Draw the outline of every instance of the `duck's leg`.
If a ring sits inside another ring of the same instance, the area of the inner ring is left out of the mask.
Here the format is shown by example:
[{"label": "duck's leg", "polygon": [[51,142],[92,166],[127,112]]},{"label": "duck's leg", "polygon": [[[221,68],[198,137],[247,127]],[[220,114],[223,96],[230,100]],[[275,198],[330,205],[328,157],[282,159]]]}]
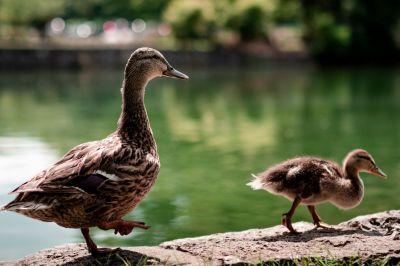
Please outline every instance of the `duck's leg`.
[{"label": "duck's leg", "polygon": [[299,196],[295,198],[289,211],[289,212],[283,214],[282,217],[282,225],[286,226],[292,234],[298,234],[298,233],[293,227],[291,221],[291,219],[296,209],[300,203],[301,202],[301,198]]},{"label": "duck's leg", "polygon": [[321,219],[316,210],[315,206],[313,205],[307,205],[307,207],[312,217],[314,225],[318,228],[330,229],[329,225],[324,224]]},{"label": "duck's leg", "polygon": [[146,230],[150,228],[151,227],[144,224],[146,223],[137,221],[131,221],[117,220],[115,221],[105,222],[101,222],[98,226],[100,229],[105,230],[114,229],[115,231],[114,232],[115,234],[119,233],[121,235],[126,235],[130,234],[135,227],[141,228]]},{"label": "duck's leg", "polygon": [[109,253],[114,251],[118,251],[119,249],[102,248],[98,248],[96,244],[94,243],[89,234],[89,228],[81,228],[81,231],[83,235],[88,248],[88,251],[94,256],[106,253]]}]

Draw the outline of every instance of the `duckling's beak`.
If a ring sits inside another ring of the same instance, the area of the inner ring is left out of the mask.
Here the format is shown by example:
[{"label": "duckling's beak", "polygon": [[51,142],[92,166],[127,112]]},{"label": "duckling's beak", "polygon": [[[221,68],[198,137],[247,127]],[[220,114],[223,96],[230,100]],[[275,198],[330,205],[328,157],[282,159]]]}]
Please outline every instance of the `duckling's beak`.
[{"label": "duckling's beak", "polygon": [[381,177],[384,179],[387,179],[387,175],[378,167],[375,167],[371,169],[370,172],[374,175]]},{"label": "duckling's beak", "polygon": [[172,77],[172,78],[185,79],[189,79],[189,77],[185,74],[171,67],[169,68],[163,72],[163,76]]}]

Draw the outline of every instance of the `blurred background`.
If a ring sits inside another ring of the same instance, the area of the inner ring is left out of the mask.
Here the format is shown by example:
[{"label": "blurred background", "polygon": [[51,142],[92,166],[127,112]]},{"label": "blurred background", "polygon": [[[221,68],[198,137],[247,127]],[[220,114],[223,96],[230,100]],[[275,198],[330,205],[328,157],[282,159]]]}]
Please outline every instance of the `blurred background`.
[{"label": "blurred background", "polygon": [[[338,223],[358,215],[400,208],[397,194],[400,183],[400,70],[398,66],[400,51],[400,1],[324,0],[219,0],[84,0],[78,1],[56,0],[0,0],[0,205],[12,199],[8,192],[44,168],[48,167],[72,147],[82,142],[103,138],[115,129],[121,106],[119,90],[123,76],[123,67],[131,52],[142,45],[160,49],[173,66],[189,75],[191,79],[186,82],[158,79],[149,84],[145,101],[158,145],[162,166],[158,181],[147,197],[127,218],[144,221],[153,227],[148,231],[137,231],[126,237],[114,236],[113,232],[94,230],[93,234],[98,244],[107,246],[151,245],[177,238],[277,225],[283,212],[288,210],[290,202],[262,191],[252,191],[244,185],[250,180],[250,173],[257,173],[278,162],[300,154],[317,155],[340,162],[349,150],[360,147],[369,150],[389,178],[386,182],[369,175],[363,175],[367,193],[361,205],[349,211],[342,211],[328,204],[319,206],[320,213],[327,223]],[[40,222],[12,213],[0,213],[0,260],[14,259],[42,249],[69,242],[83,242],[79,231]],[[294,220],[312,221],[306,210],[300,207]]]}]

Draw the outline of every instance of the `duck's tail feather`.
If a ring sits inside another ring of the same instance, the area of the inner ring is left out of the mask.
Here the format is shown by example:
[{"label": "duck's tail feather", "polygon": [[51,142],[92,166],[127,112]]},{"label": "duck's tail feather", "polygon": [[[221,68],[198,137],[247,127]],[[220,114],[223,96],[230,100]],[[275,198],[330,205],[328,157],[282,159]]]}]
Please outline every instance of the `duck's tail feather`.
[{"label": "duck's tail feather", "polygon": [[261,181],[260,177],[254,174],[251,174],[251,175],[253,178],[254,179],[250,182],[246,184],[246,185],[251,187],[254,191],[255,190],[263,189],[264,185]]},{"label": "duck's tail feather", "polygon": [[6,211],[22,212],[31,210],[35,210],[46,209],[50,207],[48,205],[39,203],[26,201],[27,202],[11,202],[8,204],[0,207],[0,211],[3,211],[8,210]]}]

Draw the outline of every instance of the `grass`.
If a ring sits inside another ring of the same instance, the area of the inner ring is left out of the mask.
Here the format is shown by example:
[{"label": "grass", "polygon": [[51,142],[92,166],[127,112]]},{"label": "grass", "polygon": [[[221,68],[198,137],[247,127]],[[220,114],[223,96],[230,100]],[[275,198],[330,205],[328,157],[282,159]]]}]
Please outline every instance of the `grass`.
[{"label": "grass", "polygon": [[325,258],[313,257],[308,258],[296,259],[288,261],[288,260],[277,261],[261,262],[254,265],[271,266],[345,266],[349,265],[360,266],[390,266],[395,265],[399,266],[400,262],[398,261],[390,260],[389,258],[382,260],[378,260],[374,261],[370,260],[364,260],[358,257],[354,257],[342,260],[338,260]]}]

